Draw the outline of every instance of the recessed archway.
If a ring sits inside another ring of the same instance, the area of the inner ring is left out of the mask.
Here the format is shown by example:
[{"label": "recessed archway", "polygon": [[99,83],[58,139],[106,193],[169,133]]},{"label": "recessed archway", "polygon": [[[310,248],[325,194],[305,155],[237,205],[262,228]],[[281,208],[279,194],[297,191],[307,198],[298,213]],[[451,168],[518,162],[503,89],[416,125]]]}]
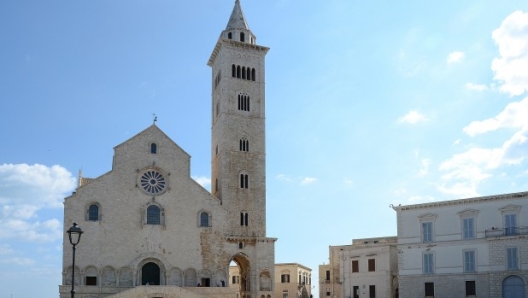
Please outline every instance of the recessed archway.
[{"label": "recessed archway", "polygon": [[234,272],[239,276],[239,291],[240,293],[238,297],[244,298],[245,297],[250,297],[251,286],[250,281],[250,264],[249,260],[245,255],[240,253],[240,254],[235,255],[229,265],[234,265],[238,268],[238,272]]},{"label": "recessed archway", "polygon": [[513,275],[506,277],[503,281],[502,285],[503,293],[503,298],[525,298],[525,288],[524,281],[521,277],[514,275]]},{"label": "recessed archway", "polygon": [[150,262],[143,265],[142,269],[142,273],[141,284],[144,285],[160,285],[160,275],[161,271],[159,266],[152,262]]}]

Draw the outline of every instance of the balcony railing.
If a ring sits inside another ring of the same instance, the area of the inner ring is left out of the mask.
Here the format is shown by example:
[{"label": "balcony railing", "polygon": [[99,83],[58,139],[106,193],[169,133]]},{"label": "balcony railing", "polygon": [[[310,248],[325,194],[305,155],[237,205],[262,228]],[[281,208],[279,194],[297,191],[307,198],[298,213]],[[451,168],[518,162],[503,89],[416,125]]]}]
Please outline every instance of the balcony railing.
[{"label": "balcony railing", "polygon": [[525,227],[520,227],[500,228],[494,228],[487,230],[485,230],[485,236],[486,238],[493,237],[510,236],[523,235],[528,235],[528,227],[524,226]]}]

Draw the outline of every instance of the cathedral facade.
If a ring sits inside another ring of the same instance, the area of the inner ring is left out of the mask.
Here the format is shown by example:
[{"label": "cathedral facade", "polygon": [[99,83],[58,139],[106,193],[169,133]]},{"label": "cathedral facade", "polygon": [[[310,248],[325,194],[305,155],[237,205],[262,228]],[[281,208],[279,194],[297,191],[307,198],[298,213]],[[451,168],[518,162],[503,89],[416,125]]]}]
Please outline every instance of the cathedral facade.
[{"label": "cathedral facade", "polygon": [[[236,0],[232,14],[207,63],[212,69],[212,89],[211,192],[205,189],[190,177],[190,156],[154,124],[114,148],[114,156],[111,171],[94,179],[79,177],[79,185],[75,192],[64,200],[63,275],[60,287],[60,298],[70,297],[71,283],[75,284],[76,297],[93,298],[114,296],[126,297],[125,292],[144,293],[145,288],[158,289],[159,296],[144,295],[148,297],[214,296],[269,298],[273,296],[274,265],[274,246],[276,239],[266,236],[265,115],[265,55],[269,49],[256,44],[256,37],[249,28],[238,0]],[[72,266],[72,250],[66,231],[74,222],[78,223],[84,232],[76,251],[75,267]],[[230,292],[229,266],[234,263],[239,267],[240,282],[233,296]],[[72,270],[76,275],[72,281]]]}]

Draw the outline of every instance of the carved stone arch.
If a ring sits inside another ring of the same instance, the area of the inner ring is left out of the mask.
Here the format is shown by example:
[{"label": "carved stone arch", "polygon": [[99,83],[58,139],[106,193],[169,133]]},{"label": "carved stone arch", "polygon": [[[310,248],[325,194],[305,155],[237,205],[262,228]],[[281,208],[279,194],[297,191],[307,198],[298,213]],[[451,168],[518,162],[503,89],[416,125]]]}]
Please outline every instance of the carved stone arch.
[{"label": "carved stone arch", "polygon": [[272,290],[271,279],[271,274],[269,270],[265,269],[260,272],[259,279],[260,291],[270,291]]},{"label": "carved stone arch", "polygon": [[107,266],[103,268],[102,274],[101,285],[106,286],[116,286],[117,284],[117,276],[116,271],[113,267],[109,266]]},{"label": "carved stone arch", "polygon": [[173,268],[169,271],[168,280],[168,284],[171,285],[182,287],[183,285],[183,272],[178,268]]},{"label": "carved stone arch", "polygon": [[[64,284],[67,285],[71,285],[72,283],[72,277],[71,279],[72,273],[72,266],[70,266],[66,269],[65,273]],[[79,267],[77,266],[75,266],[75,285],[81,285],[81,271]]]},{"label": "carved stone arch", "polygon": [[239,253],[234,255],[231,260],[237,264],[239,270],[240,276],[240,293],[239,297],[244,297],[246,292],[251,292],[251,265],[249,259],[247,255],[243,253]]},{"label": "carved stone arch", "polygon": [[198,276],[196,270],[193,268],[189,268],[185,270],[184,277],[184,286],[187,287],[194,287],[198,286],[199,282],[198,281]]},{"label": "carved stone arch", "polygon": [[[82,284],[86,285],[87,278],[95,278],[96,280],[96,284],[94,285],[99,285],[101,284],[99,278],[100,274],[99,269],[95,266],[91,265],[86,267],[85,267],[82,272],[83,277],[84,275],[84,280]],[[77,275],[76,278],[77,280]]]},{"label": "carved stone arch", "polygon": [[121,267],[119,271],[119,286],[122,287],[130,287],[134,286],[133,279],[134,281],[133,274],[133,270],[129,267]]},{"label": "carved stone arch", "polygon": [[226,287],[227,285],[228,275],[226,271],[221,269],[215,272],[213,281],[216,286]]},{"label": "carved stone arch", "polygon": [[[147,273],[142,271],[145,270],[152,268],[155,264],[159,269],[159,285],[164,285],[166,284],[165,277],[166,267],[163,261],[162,261],[158,258],[152,257],[148,257],[143,259],[138,263],[137,270],[137,284],[142,286],[146,282],[142,279],[145,279],[145,275],[143,274]],[[157,279],[156,280],[156,284],[158,284]]]}]

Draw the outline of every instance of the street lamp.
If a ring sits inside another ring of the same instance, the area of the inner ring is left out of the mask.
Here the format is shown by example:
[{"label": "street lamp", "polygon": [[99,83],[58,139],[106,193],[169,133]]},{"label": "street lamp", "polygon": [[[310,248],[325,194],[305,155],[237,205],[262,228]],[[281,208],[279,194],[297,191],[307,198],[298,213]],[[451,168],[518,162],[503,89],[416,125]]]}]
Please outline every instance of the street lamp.
[{"label": "street lamp", "polygon": [[74,298],[75,290],[74,291],[75,279],[75,256],[76,246],[79,242],[80,241],[81,235],[83,232],[79,226],[74,221],[73,225],[67,232],[69,236],[69,240],[71,244],[73,247],[72,268],[72,281],[71,298]]}]

